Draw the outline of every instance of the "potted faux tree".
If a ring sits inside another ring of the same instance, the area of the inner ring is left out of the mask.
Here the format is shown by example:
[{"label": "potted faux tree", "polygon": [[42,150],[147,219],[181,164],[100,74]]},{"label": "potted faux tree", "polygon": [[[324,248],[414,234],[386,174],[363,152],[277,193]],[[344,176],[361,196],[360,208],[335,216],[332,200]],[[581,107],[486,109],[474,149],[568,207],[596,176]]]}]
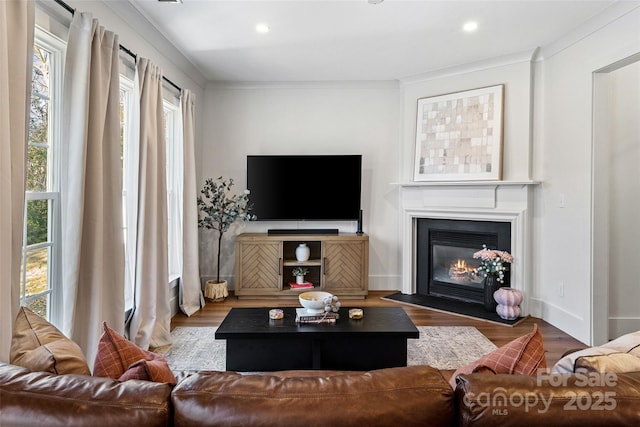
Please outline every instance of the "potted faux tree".
[{"label": "potted faux tree", "polygon": [[[250,221],[258,218],[250,212],[252,208],[249,202],[249,191],[247,190],[240,194],[231,194],[231,188],[233,185],[233,178],[227,180],[220,176],[215,180],[211,178],[206,179],[204,186],[201,191],[201,195],[197,199],[197,203],[199,210],[199,217],[198,224],[200,228],[207,229],[212,229],[218,231],[217,252],[217,272],[215,284],[224,284],[224,286],[213,287],[219,289],[223,288],[226,294],[226,281],[220,281],[220,274],[221,243],[223,235],[235,221]],[[207,298],[216,300],[221,299],[218,292],[211,293],[207,288],[204,293]]]}]

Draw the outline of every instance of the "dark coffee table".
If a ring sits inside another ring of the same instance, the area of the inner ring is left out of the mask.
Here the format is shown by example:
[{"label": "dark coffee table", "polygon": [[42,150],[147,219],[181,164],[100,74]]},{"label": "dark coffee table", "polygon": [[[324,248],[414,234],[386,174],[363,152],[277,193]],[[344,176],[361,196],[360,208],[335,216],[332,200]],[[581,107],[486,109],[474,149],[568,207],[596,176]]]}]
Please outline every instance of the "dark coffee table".
[{"label": "dark coffee table", "polygon": [[419,338],[419,332],[402,307],[364,307],[364,318],[359,320],[348,319],[348,308],[340,308],[340,317],[335,323],[303,324],[295,322],[296,308],[283,308],[285,318],[280,320],[269,320],[269,308],[232,308],[215,333],[215,339],[226,339],[226,369],[230,371],[270,371],[299,369],[366,370],[403,366],[407,365],[407,338]]}]

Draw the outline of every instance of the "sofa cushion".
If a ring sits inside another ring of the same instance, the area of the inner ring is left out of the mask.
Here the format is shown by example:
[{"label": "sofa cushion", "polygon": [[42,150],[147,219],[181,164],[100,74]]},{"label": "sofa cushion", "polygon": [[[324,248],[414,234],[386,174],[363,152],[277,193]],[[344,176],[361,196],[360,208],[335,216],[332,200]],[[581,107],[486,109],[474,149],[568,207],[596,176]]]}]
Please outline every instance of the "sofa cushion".
[{"label": "sofa cushion", "polygon": [[158,427],[171,425],[170,395],[172,387],[168,384],[143,381],[130,381],[122,383],[112,379],[94,377],[86,375],[57,375],[45,372],[33,372],[18,366],[0,363],[0,426],[36,426],[59,427],[110,426]]},{"label": "sofa cushion", "polygon": [[583,375],[557,374],[542,373],[535,376],[497,374],[499,375],[466,374],[459,376],[455,395],[458,411],[459,427],[539,426],[568,427],[579,426],[599,427],[604,426],[609,427],[636,426],[640,425],[640,373],[602,374],[593,374],[587,378]]},{"label": "sofa cushion", "polygon": [[90,370],[80,347],[50,323],[25,307],[21,307],[13,326],[13,333],[10,351],[10,362],[15,365],[21,366],[33,371],[39,371],[57,374],[77,374],[90,375]]},{"label": "sofa cushion", "polygon": [[510,342],[475,361],[455,371],[450,380],[450,384],[454,389],[456,386],[456,377],[460,374],[468,374],[482,370],[485,371],[492,371],[498,374],[515,374],[534,375],[541,368],[546,368],[546,360],[542,338],[537,325],[535,323],[533,331]]},{"label": "sofa cushion", "polygon": [[123,381],[134,379],[171,383],[175,385],[177,381],[166,361],[162,356],[140,348],[107,326],[106,321],[103,325],[104,331],[100,339],[94,365],[94,376],[106,377]]},{"label": "sofa cushion", "polygon": [[557,373],[573,373],[575,369],[575,364],[577,359],[584,356],[598,356],[616,353],[628,353],[640,357],[640,330],[617,338],[600,346],[587,348],[567,355],[559,360],[552,368],[550,372]]},{"label": "sofa cushion", "polygon": [[335,427],[348,426],[386,427],[393,425],[406,427],[415,426],[449,426],[455,423],[455,410],[452,390],[438,370],[428,366],[411,366],[396,368],[382,369],[366,372],[328,372],[324,371],[304,372],[289,371],[281,373],[243,375],[233,372],[200,372],[184,379],[175,387],[172,396],[174,412],[174,425],[179,426],[224,426],[228,427],[275,426]]},{"label": "sofa cushion", "polygon": [[640,358],[630,353],[612,353],[607,355],[591,356],[583,356],[576,358],[575,367],[576,372],[581,369],[588,372],[609,373],[640,372]]}]

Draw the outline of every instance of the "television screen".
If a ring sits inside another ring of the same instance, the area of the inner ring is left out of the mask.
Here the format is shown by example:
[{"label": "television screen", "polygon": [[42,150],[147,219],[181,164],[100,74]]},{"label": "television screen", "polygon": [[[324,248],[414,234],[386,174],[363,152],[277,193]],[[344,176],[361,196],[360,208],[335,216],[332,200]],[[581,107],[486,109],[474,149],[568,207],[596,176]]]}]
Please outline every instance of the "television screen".
[{"label": "television screen", "polygon": [[250,191],[249,199],[253,207],[252,211],[259,221],[276,220],[357,220],[360,212],[361,184],[361,155],[247,155],[247,187]]}]

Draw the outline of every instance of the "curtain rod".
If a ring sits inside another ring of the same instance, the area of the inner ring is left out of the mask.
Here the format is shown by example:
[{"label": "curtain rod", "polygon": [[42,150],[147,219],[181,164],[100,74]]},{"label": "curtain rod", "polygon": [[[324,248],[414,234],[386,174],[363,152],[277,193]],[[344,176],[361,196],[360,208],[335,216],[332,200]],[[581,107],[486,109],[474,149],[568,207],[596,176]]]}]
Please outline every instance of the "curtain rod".
[{"label": "curtain rod", "polygon": [[[62,7],[66,10],[73,16],[76,10],[62,0],[53,0],[54,2]],[[124,46],[120,43],[119,47],[122,51],[129,55],[137,62],[137,55],[129,49]],[[163,75],[162,77],[164,81],[165,81],[176,89],[180,92],[183,90],[169,79]]]}]

